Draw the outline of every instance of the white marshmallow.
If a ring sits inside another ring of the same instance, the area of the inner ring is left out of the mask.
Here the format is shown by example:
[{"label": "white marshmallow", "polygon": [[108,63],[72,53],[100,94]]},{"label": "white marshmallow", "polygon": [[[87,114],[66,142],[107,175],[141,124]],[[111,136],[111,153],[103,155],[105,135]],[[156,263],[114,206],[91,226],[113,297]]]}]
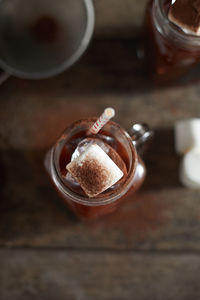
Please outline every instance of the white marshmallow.
[{"label": "white marshmallow", "polygon": [[187,152],[191,149],[200,147],[200,118],[195,118],[197,119],[191,119],[181,120],[175,123],[175,148],[177,153],[179,154],[183,154]]},{"label": "white marshmallow", "polygon": [[98,145],[94,144],[90,144],[81,155],[77,157],[66,166],[67,169],[71,174],[77,181],[85,192],[89,197],[93,197],[101,193],[113,185],[123,177],[123,173],[118,167],[104,151]]},{"label": "white marshmallow", "polygon": [[180,169],[180,179],[183,185],[184,185],[189,188],[196,189],[200,189],[200,149],[193,149],[190,151],[183,157]]},{"label": "white marshmallow", "polygon": [[196,118],[197,119],[190,119],[178,121],[175,125],[175,149],[178,154],[184,154],[180,167],[179,175],[181,183],[189,188],[200,189],[200,119]]},{"label": "white marshmallow", "polygon": [[98,139],[84,138],[86,139],[84,139],[80,142],[75,150],[72,155],[71,160],[71,161],[75,159],[79,156],[81,155],[81,153],[85,152],[85,151],[88,147],[89,146],[93,144],[96,144],[100,146],[104,152],[108,153],[109,152],[109,148],[102,140]]},{"label": "white marshmallow", "polygon": [[196,32],[189,29],[183,28],[181,29],[185,32],[184,33],[192,35],[200,36],[200,27]]}]

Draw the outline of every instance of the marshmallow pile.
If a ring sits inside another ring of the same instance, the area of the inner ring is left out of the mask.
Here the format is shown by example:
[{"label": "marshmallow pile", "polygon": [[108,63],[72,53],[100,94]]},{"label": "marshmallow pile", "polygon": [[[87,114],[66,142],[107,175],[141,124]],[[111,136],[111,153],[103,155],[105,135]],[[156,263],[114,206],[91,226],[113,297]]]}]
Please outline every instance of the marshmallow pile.
[{"label": "marshmallow pile", "polygon": [[196,118],[197,119],[191,119],[183,120],[176,122],[175,127],[175,149],[177,153],[183,155],[183,156],[180,168],[180,179],[183,184],[187,187],[191,188],[200,189],[200,119]]},{"label": "marshmallow pile", "polygon": [[89,144],[85,151],[71,161],[66,167],[67,169],[73,177],[80,185],[88,197],[94,197],[106,190],[117,182],[122,178],[124,174],[120,169],[114,162],[104,151],[101,147],[96,144]]}]

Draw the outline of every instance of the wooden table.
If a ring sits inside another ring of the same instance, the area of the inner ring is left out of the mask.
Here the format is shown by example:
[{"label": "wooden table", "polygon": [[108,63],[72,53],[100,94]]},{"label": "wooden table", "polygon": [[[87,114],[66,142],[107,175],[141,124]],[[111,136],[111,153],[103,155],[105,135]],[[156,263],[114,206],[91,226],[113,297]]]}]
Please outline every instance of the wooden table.
[{"label": "wooden table", "polygon": [[[174,152],[173,131],[174,122],[179,119],[200,116],[200,88],[199,83],[175,87],[155,88],[144,76],[144,71],[135,59],[135,43],[130,41],[110,40],[97,40],[92,43],[87,53],[73,68],[56,78],[40,81],[28,81],[11,78],[0,87],[0,176],[1,180],[0,201],[0,300],[7,300],[62,300],[87,300],[118,299],[122,300],[199,299],[200,295],[200,192],[186,189],[179,183],[178,170],[180,159]],[[147,179],[142,189],[134,196],[133,201],[125,205],[115,214],[95,222],[83,223],[77,220],[59,200],[46,175],[43,166],[44,154],[66,126],[76,119],[92,116],[98,116],[106,106],[113,106],[116,110],[116,121],[127,129],[135,122],[146,122],[155,129],[155,138],[144,157],[148,171]]]}]

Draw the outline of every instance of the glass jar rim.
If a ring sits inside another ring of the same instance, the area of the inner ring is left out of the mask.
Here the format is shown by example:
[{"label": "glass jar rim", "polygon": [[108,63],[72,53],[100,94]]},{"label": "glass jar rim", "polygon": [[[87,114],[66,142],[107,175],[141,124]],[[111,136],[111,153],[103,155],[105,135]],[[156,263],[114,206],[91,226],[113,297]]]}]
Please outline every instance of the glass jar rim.
[{"label": "glass jar rim", "polygon": [[186,45],[195,46],[200,46],[200,36],[198,36],[186,33],[182,30],[176,25],[171,22],[168,18],[163,8],[163,4],[162,6],[164,0],[154,0],[153,4],[154,8],[158,7],[158,13],[159,21],[158,18],[155,18],[155,23],[156,21],[157,28],[162,35],[161,25],[162,24],[160,23],[164,21],[167,26],[168,34],[169,36],[170,34],[174,37],[175,37],[186,46]]},{"label": "glass jar rim", "polygon": [[[59,163],[60,152],[59,149],[59,143],[64,140],[67,141],[66,137],[72,130],[74,128],[81,125],[81,123],[86,123],[91,124],[98,118],[89,118],[76,121],[66,128],[60,138],[57,142],[53,148],[52,157],[52,166],[54,170],[54,175],[57,177],[54,180],[58,189],[63,193],[65,197],[70,199],[70,200],[78,203],[84,205],[90,206],[94,206],[105,205],[113,202],[117,200],[126,194],[130,187],[131,187],[135,172],[138,160],[137,152],[135,147],[129,134],[118,124],[110,120],[107,124],[113,126],[120,131],[121,135],[126,139],[130,148],[131,153],[131,157],[130,166],[126,180],[120,186],[116,191],[110,194],[101,197],[97,197],[91,198],[77,194],[64,184],[61,178]],[[90,128],[90,126],[87,127]]]}]

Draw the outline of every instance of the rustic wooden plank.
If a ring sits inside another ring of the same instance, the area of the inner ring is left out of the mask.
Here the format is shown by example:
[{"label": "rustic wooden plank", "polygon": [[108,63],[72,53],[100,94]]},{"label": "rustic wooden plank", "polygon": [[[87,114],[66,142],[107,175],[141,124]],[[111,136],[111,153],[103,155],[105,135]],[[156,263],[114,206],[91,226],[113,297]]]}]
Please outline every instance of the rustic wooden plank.
[{"label": "rustic wooden plank", "polygon": [[96,21],[95,36],[112,37],[120,37],[124,38],[131,37],[131,38],[137,33],[141,26],[143,20],[145,7],[148,1],[149,0],[136,1],[138,0],[123,0],[125,1],[117,0],[110,0],[108,1],[104,0],[98,1],[100,0],[95,0],[96,16]]},{"label": "rustic wooden plank", "polygon": [[[199,205],[200,192],[187,190],[181,186],[178,180],[179,158],[174,154],[173,135],[173,126],[175,121],[181,118],[192,117],[198,117],[200,112],[199,101],[199,84],[163,89],[152,88],[142,77],[142,71],[136,76],[138,68],[134,71],[135,60],[130,60],[133,47],[130,43],[125,44],[118,41],[97,41],[80,63],[64,74],[56,78],[42,81],[28,81],[11,78],[0,88],[0,174],[1,181],[0,199],[0,245],[23,246],[80,248],[155,249],[200,249],[200,228]],[[115,106],[117,113],[116,121],[127,129],[134,122],[147,122],[156,129],[155,139],[145,157],[148,170],[148,176],[144,187],[140,193],[134,197],[134,201],[125,206],[115,215],[92,224],[85,224],[77,221],[60,203],[48,180],[43,168],[43,160],[45,152],[64,128],[74,120],[92,115],[99,115],[104,107],[110,105]],[[106,56],[109,47],[117,50],[114,55]]]},{"label": "rustic wooden plank", "polygon": [[181,300],[199,299],[200,295],[199,277],[200,263],[199,255],[186,255],[182,254],[176,255],[135,254],[129,253],[96,253],[84,252],[86,253],[58,251],[54,252],[42,251],[18,251],[0,250],[0,263],[2,272],[0,274],[0,296],[1,300],[41,300],[59,300],[64,299],[73,300],[108,299],[127,300],[131,299],[140,300],[152,299]]}]

